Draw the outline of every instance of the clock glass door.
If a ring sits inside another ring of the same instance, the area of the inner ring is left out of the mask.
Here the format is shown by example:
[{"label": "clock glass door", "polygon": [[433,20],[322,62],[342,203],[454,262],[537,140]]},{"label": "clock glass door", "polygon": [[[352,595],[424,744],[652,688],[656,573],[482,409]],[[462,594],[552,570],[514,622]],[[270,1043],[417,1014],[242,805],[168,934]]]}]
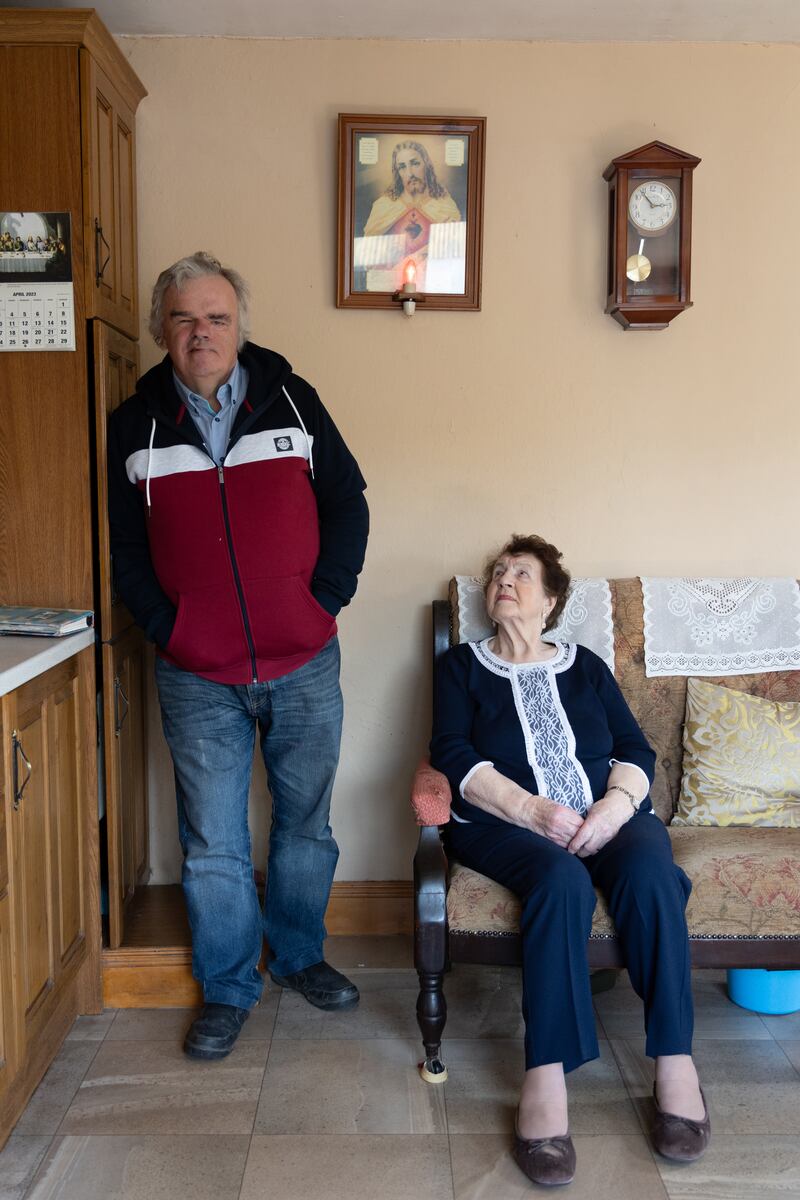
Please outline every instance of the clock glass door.
[{"label": "clock glass door", "polygon": [[628,180],[627,214],[626,289],[628,298],[648,296],[677,296],[680,289],[680,175],[655,174],[644,171],[631,171]]}]

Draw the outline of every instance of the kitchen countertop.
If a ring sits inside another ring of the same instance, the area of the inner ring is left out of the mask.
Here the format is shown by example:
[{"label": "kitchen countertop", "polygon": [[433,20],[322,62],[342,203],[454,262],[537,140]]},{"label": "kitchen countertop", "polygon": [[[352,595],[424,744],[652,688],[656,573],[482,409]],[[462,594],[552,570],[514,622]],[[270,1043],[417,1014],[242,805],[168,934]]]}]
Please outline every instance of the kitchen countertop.
[{"label": "kitchen countertop", "polygon": [[68,659],[94,643],[96,632],[93,627],[76,633],[59,637],[19,636],[0,636],[0,696],[4,695],[56,665]]}]

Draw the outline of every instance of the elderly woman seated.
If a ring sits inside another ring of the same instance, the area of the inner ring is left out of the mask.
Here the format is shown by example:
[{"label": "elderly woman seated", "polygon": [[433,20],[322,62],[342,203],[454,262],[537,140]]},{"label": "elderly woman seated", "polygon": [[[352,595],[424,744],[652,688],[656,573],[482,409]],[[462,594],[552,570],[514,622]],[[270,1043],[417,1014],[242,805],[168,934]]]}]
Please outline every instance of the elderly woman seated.
[{"label": "elderly woman seated", "polygon": [[557,549],[539,537],[515,535],[488,563],[484,580],[487,609],[497,633],[485,641],[452,647],[441,660],[431,762],[448,777],[453,794],[452,819],[445,831],[447,850],[462,863],[505,885],[521,898],[526,1071],[516,1119],[514,1158],[530,1180],[542,1184],[568,1184],[575,1173],[575,1152],[569,1133],[566,1073],[599,1056],[586,955],[597,886],[605,896],[619,936],[632,985],[643,1001],[647,1054],[655,1059],[655,1120],[652,1133],[654,1148],[668,1158],[691,1162],[703,1153],[711,1136],[708,1115],[691,1055],[693,1020],[690,961],[685,909],[692,884],[673,862],[669,838],[648,799],[656,759],[605,663],[585,647],[542,640],[564,609],[570,578]]}]

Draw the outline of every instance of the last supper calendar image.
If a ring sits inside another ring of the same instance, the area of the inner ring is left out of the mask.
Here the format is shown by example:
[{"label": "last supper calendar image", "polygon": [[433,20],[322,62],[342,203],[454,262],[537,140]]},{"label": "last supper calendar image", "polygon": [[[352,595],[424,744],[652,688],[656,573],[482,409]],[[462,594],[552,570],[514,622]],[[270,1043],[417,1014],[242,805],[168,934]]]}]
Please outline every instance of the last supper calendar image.
[{"label": "last supper calendar image", "polygon": [[70,214],[62,212],[0,212],[0,351],[44,351],[75,350],[74,308]]}]

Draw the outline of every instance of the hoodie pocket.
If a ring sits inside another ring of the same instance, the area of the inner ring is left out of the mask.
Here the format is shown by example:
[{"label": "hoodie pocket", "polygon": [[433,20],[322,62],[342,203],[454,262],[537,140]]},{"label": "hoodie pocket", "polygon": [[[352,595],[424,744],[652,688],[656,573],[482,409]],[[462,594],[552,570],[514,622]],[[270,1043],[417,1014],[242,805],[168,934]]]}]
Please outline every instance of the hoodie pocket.
[{"label": "hoodie pocket", "polygon": [[184,669],[195,672],[222,670],[244,663],[249,664],[250,657],[238,602],[228,585],[216,585],[209,588],[194,590],[190,593],[180,594],[176,619],[172,634],[165,648],[166,655]]},{"label": "hoodie pocket", "polygon": [[246,586],[246,599],[257,655],[261,659],[285,658],[320,648],[329,639],[334,627],[334,619],[316,602],[300,576],[250,580]]}]

